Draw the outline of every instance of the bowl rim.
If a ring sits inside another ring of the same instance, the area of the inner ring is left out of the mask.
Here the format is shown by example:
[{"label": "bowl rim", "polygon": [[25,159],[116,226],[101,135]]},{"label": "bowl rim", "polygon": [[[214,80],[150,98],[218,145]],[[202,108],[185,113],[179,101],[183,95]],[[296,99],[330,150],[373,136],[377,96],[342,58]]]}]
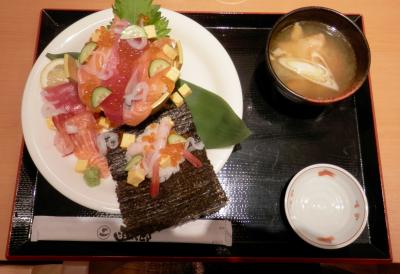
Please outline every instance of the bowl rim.
[{"label": "bowl rim", "polygon": [[[358,27],[354,21],[344,14],[334,9],[326,7],[320,6],[307,6],[305,7],[297,8],[285,14],[278,19],[273,26],[269,32],[267,39],[266,47],[265,52],[265,57],[268,68],[274,79],[276,81],[288,92],[292,95],[306,102],[318,105],[324,105],[331,104],[336,102],[341,101],[353,95],[364,83],[368,77],[370,71],[371,61],[371,53],[369,44],[363,31]],[[271,64],[269,52],[269,47],[271,43],[272,35],[277,27],[288,18],[289,18],[295,14],[305,12],[310,10],[321,10],[330,13],[335,16],[338,16],[344,19],[354,28],[355,28],[361,37],[365,45],[367,54],[367,67],[366,72],[356,85],[351,86],[350,90],[337,97],[325,99],[315,99],[306,97],[296,92],[288,87],[283,83],[275,72]]]},{"label": "bowl rim", "polygon": [[[359,182],[351,173],[344,169],[336,165],[325,163],[319,163],[311,165],[305,167],[296,173],[294,177],[290,181],[286,189],[284,200],[284,207],[286,218],[295,233],[302,239],[306,242],[316,247],[324,249],[337,249],[342,248],[354,242],[361,234],[364,230],[366,226],[369,216],[369,207],[367,198],[364,190]],[[364,204],[364,218],[362,224],[358,228],[356,232],[351,237],[344,241],[334,245],[324,244],[313,241],[301,233],[293,221],[290,217],[289,210],[289,204],[288,206],[290,192],[292,188],[298,181],[297,179],[302,175],[310,170],[317,168],[329,168],[334,169],[349,178],[353,183],[359,191],[362,197]]]}]

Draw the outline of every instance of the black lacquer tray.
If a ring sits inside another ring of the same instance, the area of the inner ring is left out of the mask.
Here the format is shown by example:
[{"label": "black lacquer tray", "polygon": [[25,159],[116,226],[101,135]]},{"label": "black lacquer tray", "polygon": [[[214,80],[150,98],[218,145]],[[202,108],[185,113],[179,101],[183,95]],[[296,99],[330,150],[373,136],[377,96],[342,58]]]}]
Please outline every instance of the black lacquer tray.
[{"label": "black lacquer tray", "polygon": [[[325,107],[306,107],[289,102],[277,93],[266,70],[264,49],[268,33],[280,14],[224,14],[191,13],[185,14],[195,20],[212,32],[228,51],[238,71],[242,86],[244,102],[244,120],[252,132],[251,137],[238,145],[218,176],[230,200],[229,205],[217,214],[207,218],[230,219],[233,224],[233,247],[209,245],[151,243],[85,242],[30,241],[30,229],[34,215],[112,217],[116,216],[91,210],[74,203],[57,192],[38,172],[27,151],[23,147],[10,235],[8,254],[8,259],[57,259],[105,257],[123,257],[147,259],[168,259],[250,261],[312,261],[316,262],[337,261],[390,261],[390,255],[386,225],[372,104],[369,83],[365,83],[356,95],[336,105]],[[282,202],[286,187],[291,177],[298,171],[308,165],[322,162],[339,165],[353,174],[365,188],[370,208],[368,224],[360,237],[350,246],[337,250],[322,250],[306,244],[293,232],[286,220]],[[63,29],[93,11],[42,10],[39,41],[37,54]],[[362,17],[350,16],[361,28]]]}]

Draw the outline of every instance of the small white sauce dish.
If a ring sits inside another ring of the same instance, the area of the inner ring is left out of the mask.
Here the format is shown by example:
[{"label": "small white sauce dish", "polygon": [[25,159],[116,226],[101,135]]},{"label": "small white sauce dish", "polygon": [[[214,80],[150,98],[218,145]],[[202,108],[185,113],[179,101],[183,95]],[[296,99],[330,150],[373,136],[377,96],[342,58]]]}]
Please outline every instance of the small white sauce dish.
[{"label": "small white sauce dish", "polygon": [[368,217],[368,203],[363,189],[355,177],[345,170],[337,166],[328,164],[316,164],[304,168],[293,177],[289,184],[285,194],[284,205],[286,215],[289,223],[298,236],[308,243],[314,246],[325,249],[336,249],[344,247],[352,243],[360,236],[366,225]]}]

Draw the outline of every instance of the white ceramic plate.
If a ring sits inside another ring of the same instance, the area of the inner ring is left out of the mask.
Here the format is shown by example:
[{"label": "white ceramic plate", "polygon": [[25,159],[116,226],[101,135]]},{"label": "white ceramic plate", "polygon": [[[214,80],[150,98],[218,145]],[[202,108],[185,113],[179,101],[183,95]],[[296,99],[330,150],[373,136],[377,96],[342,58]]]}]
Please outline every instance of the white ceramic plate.
[{"label": "white ceramic plate", "polygon": [[328,164],[317,164],[305,168],[295,175],[289,184],[285,197],[285,211],[289,222],[295,232],[305,241],[317,247],[327,249],[334,249],[341,248],[350,244],[356,240],[364,229],[368,218],[368,206],[366,197],[362,188],[356,179],[348,172],[340,167]]},{"label": "white ceramic plate", "polygon": [[[74,168],[76,160],[75,156],[61,157],[53,145],[54,132],[48,129],[41,113],[42,100],[40,94],[40,73],[49,60],[45,57],[45,53],[59,53],[73,51],[79,51],[95,29],[102,25],[106,25],[112,20],[112,12],[110,8],[90,15],[73,24],[57,36],[45,49],[41,54],[34,65],[25,86],[22,104],[22,125],[25,142],[32,158],[37,167],[50,184],[65,196],[77,203],[92,209],[112,213],[119,213],[119,207],[115,192],[115,182],[110,178],[103,180],[100,186],[92,188],[86,186],[81,174],[75,173]],[[238,75],[230,56],[216,38],[198,23],[183,15],[166,9],[162,9],[162,14],[169,19],[169,26],[172,30],[170,36],[182,42],[184,54],[184,62],[181,77],[205,88],[215,92],[226,100],[240,118],[243,108],[241,87]],[[220,170],[232,152],[233,146],[228,148],[207,150],[207,154],[216,172]]]}]

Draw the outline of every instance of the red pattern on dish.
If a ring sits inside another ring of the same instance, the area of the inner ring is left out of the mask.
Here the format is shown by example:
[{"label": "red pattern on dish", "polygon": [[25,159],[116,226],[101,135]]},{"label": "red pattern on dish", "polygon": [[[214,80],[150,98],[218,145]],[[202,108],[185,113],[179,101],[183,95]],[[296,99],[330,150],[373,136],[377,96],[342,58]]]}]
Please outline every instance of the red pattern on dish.
[{"label": "red pattern on dish", "polygon": [[325,169],[325,170],[320,171],[318,172],[318,176],[327,176],[334,177],[335,175],[334,173],[330,171]]},{"label": "red pattern on dish", "polygon": [[336,239],[332,236],[328,236],[326,237],[318,237],[317,240],[321,242],[332,244],[332,240],[333,241]]}]

